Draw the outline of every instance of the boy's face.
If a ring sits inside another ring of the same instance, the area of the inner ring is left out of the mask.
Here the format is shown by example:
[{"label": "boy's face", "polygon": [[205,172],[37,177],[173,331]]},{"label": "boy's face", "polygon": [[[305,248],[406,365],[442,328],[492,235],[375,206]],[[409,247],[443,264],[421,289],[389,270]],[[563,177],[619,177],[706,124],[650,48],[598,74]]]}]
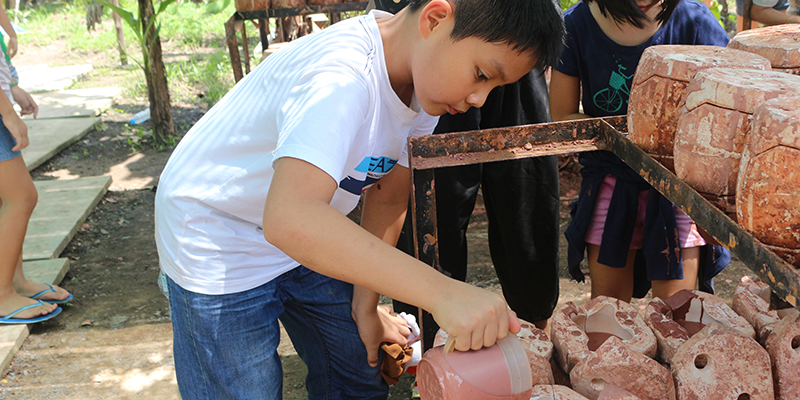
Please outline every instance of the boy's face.
[{"label": "boy's face", "polygon": [[450,30],[446,29],[442,36],[428,40],[412,67],[415,94],[423,109],[430,115],[454,114],[467,111],[471,107],[481,107],[490,91],[495,87],[517,81],[534,67],[536,60],[527,53],[520,53],[507,44],[489,43],[475,37],[470,37],[454,42],[449,37]]}]

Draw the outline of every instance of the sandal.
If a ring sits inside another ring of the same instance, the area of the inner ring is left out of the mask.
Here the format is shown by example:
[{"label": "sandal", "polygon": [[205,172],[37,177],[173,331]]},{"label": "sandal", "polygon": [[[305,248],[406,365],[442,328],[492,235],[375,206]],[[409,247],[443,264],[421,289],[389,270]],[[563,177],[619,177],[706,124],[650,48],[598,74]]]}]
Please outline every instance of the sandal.
[{"label": "sandal", "polygon": [[31,299],[43,301],[43,302],[53,304],[63,304],[68,302],[72,300],[74,296],[70,293],[68,297],[62,300],[54,300],[42,299],[40,298],[50,292],[57,293],[52,284],[43,283],[48,286],[48,289],[43,290],[32,296],[30,296]]},{"label": "sandal", "polygon": [[51,313],[33,318],[13,318],[13,316],[19,313],[32,308],[45,305],[44,301],[38,300],[37,303],[32,304],[22,307],[3,317],[0,317],[0,324],[28,324],[40,322],[51,319],[60,313],[62,310],[59,306],[53,311]]}]

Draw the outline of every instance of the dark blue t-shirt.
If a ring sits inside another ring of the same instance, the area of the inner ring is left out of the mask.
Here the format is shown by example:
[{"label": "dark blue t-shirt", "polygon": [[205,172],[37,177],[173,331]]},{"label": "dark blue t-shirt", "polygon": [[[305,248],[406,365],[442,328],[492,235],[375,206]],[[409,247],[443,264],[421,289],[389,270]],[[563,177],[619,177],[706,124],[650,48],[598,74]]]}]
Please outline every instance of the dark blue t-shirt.
[{"label": "dark blue t-shirt", "polygon": [[[634,297],[643,297],[649,289],[649,280],[683,279],[682,263],[677,235],[676,222],[672,205],[615,155],[607,150],[580,153],[582,179],[580,195],[571,212],[572,220],[565,233],[569,245],[568,262],[571,275],[580,282],[584,278],[579,266],[584,254],[586,233],[594,211],[597,194],[605,175],[612,174],[618,178],[610,204],[598,257],[600,264],[621,268],[625,266],[638,210],[638,192],[650,190],[646,214],[643,248],[634,265]],[[589,6],[582,1],[564,13],[567,36],[566,47],[556,68],[560,73],[581,78],[583,112],[592,117],[627,115],[628,100],[633,77],[643,51],[653,45],[669,44],[726,46],[730,38],[704,3],[694,0],[681,0],[670,18],[649,40],[637,46],[622,46],[608,38],[592,16]],[[729,253],[722,247],[708,245],[701,252],[699,276],[702,290],[713,292],[713,278],[729,262]]]},{"label": "dark blue t-shirt", "polygon": [[669,20],[646,42],[637,46],[622,46],[613,41],[605,35],[593,17],[587,3],[581,2],[567,10],[564,14],[567,35],[566,46],[556,69],[566,75],[580,77],[583,91],[582,102],[584,113],[593,117],[627,114],[627,104],[633,77],[643,51],[650,46],[666,44],[703,45],[727,46],[729,37],[709,9],[701,2],[694,0],[684,0],[679,2]]}]

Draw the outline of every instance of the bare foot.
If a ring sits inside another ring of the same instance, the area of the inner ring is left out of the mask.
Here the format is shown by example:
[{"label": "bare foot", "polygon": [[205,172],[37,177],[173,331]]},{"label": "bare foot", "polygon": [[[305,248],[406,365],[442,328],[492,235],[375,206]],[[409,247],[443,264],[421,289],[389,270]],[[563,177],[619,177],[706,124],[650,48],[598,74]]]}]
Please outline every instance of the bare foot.
[{"label": "bare foot", "polygon": [[45,293],[38,297],[38,300],[47,301],[61,301],[66,299],[71,295],[68,291],[53,284],[52,287],[55,292],[50,290],[50,287],[44,284],[30,281],[26,279],[22,282],[14,282],[14,288],[21,296],[31,297],[45,290]]},{"label": "bare foot", "polygon": [[[0,304],[0,317],[4,317],[23,307],[38,303],[38,301],[16,294],[4,299]],[[30,308],[15,315],[11,318],[20,319],[30,319],[48,314],[52,312],[56,309],[57,305],[44,303],[42,306]]]}]

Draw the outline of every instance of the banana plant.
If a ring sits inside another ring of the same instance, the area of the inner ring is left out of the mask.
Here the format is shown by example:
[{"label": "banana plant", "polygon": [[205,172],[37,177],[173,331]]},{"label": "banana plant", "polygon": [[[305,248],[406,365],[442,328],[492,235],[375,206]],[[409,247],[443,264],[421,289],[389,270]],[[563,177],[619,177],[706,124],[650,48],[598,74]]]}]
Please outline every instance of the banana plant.
[{"label": "banana plant", "polygon": [[141,47],[143,56],[142,62],[133,59],[143,69],[147,84],[153,127],[153,137],[157,146],[166,148],[174,139],[175,129],[171,114],[170,98],[159,38],[160,24],[156,22],[159,15],[166,10],[168,6],[177,0],[163,0],[155,7],[151,0],[138,0],[139,5],[136,14],[113,4],[106,0],[96,0],[116,11],[120,16],[132,29]]},{"label": "banana plant", "polygon": [[[112,9],[121,17],[132,30],[136,36],[142,50],[143,56],[143,63],[135,59],[133,60],[144,69],[146,73],[149,72],[149,54],[154,41],[160,30],[160,23],[156,24],[158,15],[165,11],[167,7],[178,0],[164,0],[160,2],[157,9],[154,13],[153,18],[151,18],[147,27],[143,30],[143,25],[140,21],[139,8],[136,9],[136,14],[121,7],[113,4],[107,0],[94,0]],[[146,41],[148,37],[147,33],[152,29],[155,24],[155,33],[151,37],[151,42]]]}]

